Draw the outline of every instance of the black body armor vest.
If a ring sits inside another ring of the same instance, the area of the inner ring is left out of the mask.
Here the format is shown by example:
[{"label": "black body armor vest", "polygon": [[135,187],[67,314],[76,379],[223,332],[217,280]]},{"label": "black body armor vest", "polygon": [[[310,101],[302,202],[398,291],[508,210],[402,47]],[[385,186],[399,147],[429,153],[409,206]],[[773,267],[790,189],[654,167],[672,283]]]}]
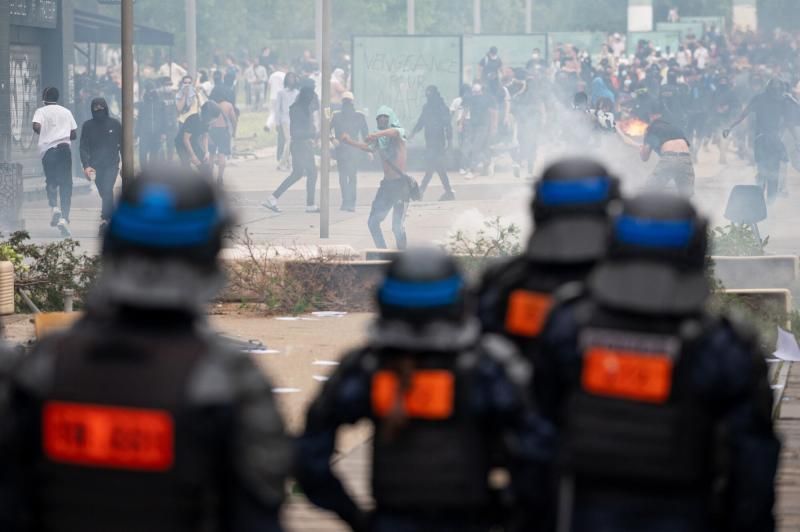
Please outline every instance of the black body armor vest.
[{"label": "black body armor vest", "polygon": [[213,531],[218,510],[217,489],[211,476],[215,453],[220,452],[212,411],[203,413],[187,404],[186,391],[193,368],[210,349],[209,343],[190,330],[158,337],[133,335],[117,330],[97,332],[98,327],[80,327],[54,342],[55,357],[53,379],[43,398],[41,408],[41,450],[38,461],[36,487],[37,517],[42,528],[54,532],[140,532]]},{"label": "black body armor vest", "polygon": [[[379,508],[407,511],[430,511],[467,509],[477,513],[491,503],[488,483],[490,434],[485,433],[483,420],[470,415],[467,403],[470,392],[470,360],[474,355],[468,354],[437,360],[420,360],[403,395],[397,373],[380,367],[372,376],[371,397],[375,437],[373,443],[373,494]],[[406,422],[392,434],[388,434],[387,420],[400,400],[407,415]]]},{"label": "black body armor vest", "polygon": [[585,301],[575,309],[581,325],[578,347],[582,357],[575,374],[571,375],[572,387],[563,412],[563,438],[560,458],[564,472],[588,481],[633,486],[702,488],[714,474],[715,467],[712,449],[715,433],[711,414],[692,393],[688,370],[694,362],[696,342],[707,329],[701,318],[664,320],[612,313]]}]

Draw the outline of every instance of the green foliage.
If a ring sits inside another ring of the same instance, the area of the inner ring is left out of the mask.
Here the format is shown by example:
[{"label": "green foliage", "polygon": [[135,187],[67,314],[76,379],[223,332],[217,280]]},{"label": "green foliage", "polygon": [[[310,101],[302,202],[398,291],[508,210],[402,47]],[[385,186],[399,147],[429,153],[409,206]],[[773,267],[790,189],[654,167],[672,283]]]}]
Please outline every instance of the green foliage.
[{"label": "green foliage", "polygon": [[[44,244],[31,243],[28,232],[20,231],[11,234],[6,240],[0,241],[0,256],[9,257],[15,264],[15,284],[17,288],[27,290],[31,298],[41,311],[58,311],[64,308],[64,290],[73,289],[78,309],[85,300],[89,287],[99,273],[99,257],[78,253],[79,243],[70,239]],[[18,297],[17,302],[18,310],[27,312]]]},{"label": "green foliage", "polygon": [[522,248],[520,240],[521,234],[520,228],[514,224],[504,224],[499,216],[491,219],[484,221],[483,226],[475,235],[469,235],[463,231],[457,231],[449,236],[449,240],[446,246],[447,251],[458,258],[462,266],[467,273],[473,275],[483,270],[492,259],[520,254]]},{"label": "green foliage", "polygon": [[2,243],[0,246],[0,262],[11,262],[14,267],[15,271],[25,269],[24,258],[13,246],[7,243]]},{"label": "green foliage", "polygon": [[448,251],[454,255],[475,258],[505,257],[515,255],[521,252],[520,238],[521,234],[520,228],[514,224],[504,224],[499,216],[485,221],[482,228],[473,236],[467,235],[464,231],[458,230],[450,236],[447,247]]},{"label": "green foliage", "polygon": [[245,307],[255,303],[255,308],[267,314],[301,314],[313,311],[335,310],[345,308],[356,311],[369,309],[363,302],[363,285],[358,281],[356,272],[343,261],[343,257],[318,253],[310,255],[302,249],[289,249],[285,257],[281,255],[283,248],[274,248],[268,245],[256,245],[246,229],[237,239],[238,247],[245,253],[241,258],[227,264],[228,292],[237,296]]},{"label": "green foliage", "polygon": [[765,249],[769,242],[768,236],[762,240],[755,232],[751,226],[732,223],[726,226],[719,226],[714,228],[710,233],[710,242],[713,255],[726,256],[760,256],[765,254]]}]

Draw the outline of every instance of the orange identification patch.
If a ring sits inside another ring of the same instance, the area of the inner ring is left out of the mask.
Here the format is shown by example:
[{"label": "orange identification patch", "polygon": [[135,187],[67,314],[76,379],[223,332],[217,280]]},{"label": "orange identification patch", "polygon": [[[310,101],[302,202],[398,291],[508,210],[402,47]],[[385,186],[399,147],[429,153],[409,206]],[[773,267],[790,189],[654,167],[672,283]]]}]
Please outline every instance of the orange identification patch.
[{"label": "orange identification patch", "polygon": [[43,448],[47,457],[56,462],[98,467],[150,471],[166,471],[172,467],[174,458],[174,424],[171,415],[164,411],[61,402],[49,402],[45,404],[42,421],[43,425]]},{"label": "orange identification patch", "polygon": [[452,415],[454,406],[455,383],[453,374],[445,370],[422,370],[414,372],[409,388],[401,399],[399,397],[400,391],[400,383],[397,374],[390,371],[379,371],[373,376],[371,393],[373,410],[378,417],[385,417],[395,408],[400,399],[406,415],[413,418],[432,419],[447,419]]},{"label": "orange identification patch", "polygon": [[671,391],[673,362],[667,355],[618,350],[604,347],[592,347],[587,350],[583,360],[582,383],[584,390],[597,395],[603,395],[646,402],[661,403],[667,400]]},{"label": "orange identification patch", "polygon": [[535,337],[541,333],[553,304],[553,297],[547,294],[522,290],[515,290],[509,297],[505,326],[508,333],[520,336]]}]

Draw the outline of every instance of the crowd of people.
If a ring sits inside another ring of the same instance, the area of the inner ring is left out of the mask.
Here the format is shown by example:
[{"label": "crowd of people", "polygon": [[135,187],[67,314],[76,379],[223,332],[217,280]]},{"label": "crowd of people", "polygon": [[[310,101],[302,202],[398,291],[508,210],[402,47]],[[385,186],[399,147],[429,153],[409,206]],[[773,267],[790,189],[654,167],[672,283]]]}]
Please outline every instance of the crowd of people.
[{"label": "crowd of people", "polygon": [[[406,131],[392,111],[365,119],[350,88],[350,58],[339,52],[330,81],[333,131],[332,149],[339,175],[342,211],[356,210],[358,173],[365,160],[359,151],[367,151],[383,165],[385,179],[371,209],[369,227],[376,246],[385,247],[379,224],[393,210],[393,228],[398,246],[405,242],[404,218],[413,197],[423,197],[435,173],[442,182],[441,202],[457,198],[448,170],[458,170],[465,180],[494,173],[496,163],[510,161],[514,175],[531,177],[541,152],[567,145],[571,152],[608,148],[608,143],[636,148],[644,162],[656,154],[659,160],[647,181],[649,187],[693,196],[698,152],[716,147],[720,164],[727,164],[732,153],[756,166],[755,180],[764,190],[768,204],[787,194],[786,163],[800,167],[797,138],[800,121],[800,65],[797,59],[800,37],[779,30],[768,36],[734,32],[708,25],[702,35],[687,34],[675,48],[660,49],[648,41],[628,42],[621,34],[611,34],[598,51],[559,42],[548,55],[535,48],[524,66],[511,67],[503,61],[503,51],[493,47],[474,64],[473,77],[454,100],[446,102],[435,85],[426,87],[426,101],[413,128]],[[231,55],[216,54],[212,70],[200,70],[197,80],[184,74],[175,86],[169,74],[144,82],[137,110],[136,133],[141,164],[178,157],[185,164],[212,172],[222,183],[227,160],[233,155],[240,108],[268,110],[264,129],[277,133],[277,168],[290,173],[262,205],[280,213],[279,198],[294,184],[305,178],[307,213],[320,212],[316,201],[317,167],[315,156],[320,147],[320,64],[308,49],[291,64],[266,47],[257,58],[238,61]],[[407,172],[407,141],[424,132],[424,171],[420,186]],[[78,114],[93,112],[90,91],[79,91]],[[68,216],[55,216],[53,222],[68,234]],[[381,122],[398,136],[380,129]],[[54,174],[51,155],[47,173]],[[87,114],[78,123],[95,119]],[[158,72],[171,74],[172,67]]]},{"label": "crowd of people", "polygon": [[[648,184],[657,188],[669,187],[691,196],[695,177],[692,163],[697,161],[699,150],[717,146],[720,164],[726,164],[732,149],[743,159],[756,164],[756,182],[764,188],[769,203],[787,192],[785,181],[786,162],[797,163],[796,135],[800,122],[800,63],[797,58],[798,36],[777,30],[768,36],[737,32],[729,34],[710,24],[701,35],[686,34],[676,49],[659,49],[646,40],[628,44],[620,34],[612,34],[600,50],[583,49],[560,42],[547,59],[535,48],[525,67],[512,68],[504,64],[499,50],[494,46],[478,64],[478,74],[472,87],[465,85],[459,98],[452,103],[460,144],[462,173],[471,178],[478,169],[485,174],[492,173],[494,159],[505,150],[512,154],[515,175],[526,162],[530,173],[537,149],[547,144],[568,143],[580,149],[596,143],[606,133],[620,132],[620,141],[638,147],[645,162],[653,151],[662,157]],[[738,124],[750,117],[749,127],[735,129]]]},{"label": "crowd of people", "polygon": [[[145,171],[124,190],[104,237],[101,275],[88,299],[86,315],[68,330],[45,337],[25,357],[0,349],[0,528],[8,532],[254,530],[279,532],[290,474],[311,503],[335,513],[355,532],[443,531],[447,532],[530,531],[612,532],[775,531],[775,479],[780,447],[771,416],[772,396],[764,357],[749,327],[708,312],[707,223],[686,198],[659,192],[622,197],[619,180],[594,160],[583,158],[555,162],[535,183],[531,213],[536,226],[523,254],[491,266],[474,287],[454,258],[437,248],[412,248],[392,260],[374,292],[378,309],[363,345],[345,354],[310,406],[300,435],[289,437],[270,384],[252,357],[211,332],[204,317],[206,305],[223,283],[219,256],[232,213],[209,176],[187,169]],[[364,420],[372,424],[371,507],[355,500],[332,465],[339,428]],[[387,127],[377,141],[397,138],[397,129]],[[383,109],[380,120],[392,126],[392,113]]]}]

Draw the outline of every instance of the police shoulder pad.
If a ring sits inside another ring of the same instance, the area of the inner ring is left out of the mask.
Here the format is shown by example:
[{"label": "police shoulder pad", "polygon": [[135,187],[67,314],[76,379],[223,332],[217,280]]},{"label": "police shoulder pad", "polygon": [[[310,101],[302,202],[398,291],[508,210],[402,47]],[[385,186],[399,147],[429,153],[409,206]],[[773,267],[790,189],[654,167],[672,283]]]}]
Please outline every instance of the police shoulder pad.
[{"label": "police shoulder pad", "polygon": [[481,285],[484,286],[499,283],[504,284],[505,279],[511,279],[515,280],[519,277],[524,274],[525,264],[525,259],[521,256],[500,258],[492,260],[486,268],[481,279]]},{"label": "police shoulder pad", "polygon": [[523,358],[515,346],[503,337],[495,334],[485,334],[480,341],[480,348],[483,354],[504,368],[508,376],[516,385],[524,387],[528,385],[532,376],[532,369],[527,360]]},{"label": "police shoulder pad", "polygon": [[759,344],[759,332],[752,324],[742,312],[734,310],[733,311],[724,313],[714,317],[718,324],[731,330],[735,337],[746,344],[752,347],[757,347]]},{"label": "police shoulder pad", "polygon": [[585,283],[581,281],[573,281],[575,282],[566,283],[554,292],[553,296],[554,300],[554,306],[566,304],[574,302],[586,295],[587,291]]},{"label": "police shoulder pad", "polygon": [[12,373],[12,380],[23,389],[36,396],[42,396],[47,393],[55,377],[56,361],[59,345],[65,333],[59,332],[51,335],[40,341],[32,353],[21,358]]}]

